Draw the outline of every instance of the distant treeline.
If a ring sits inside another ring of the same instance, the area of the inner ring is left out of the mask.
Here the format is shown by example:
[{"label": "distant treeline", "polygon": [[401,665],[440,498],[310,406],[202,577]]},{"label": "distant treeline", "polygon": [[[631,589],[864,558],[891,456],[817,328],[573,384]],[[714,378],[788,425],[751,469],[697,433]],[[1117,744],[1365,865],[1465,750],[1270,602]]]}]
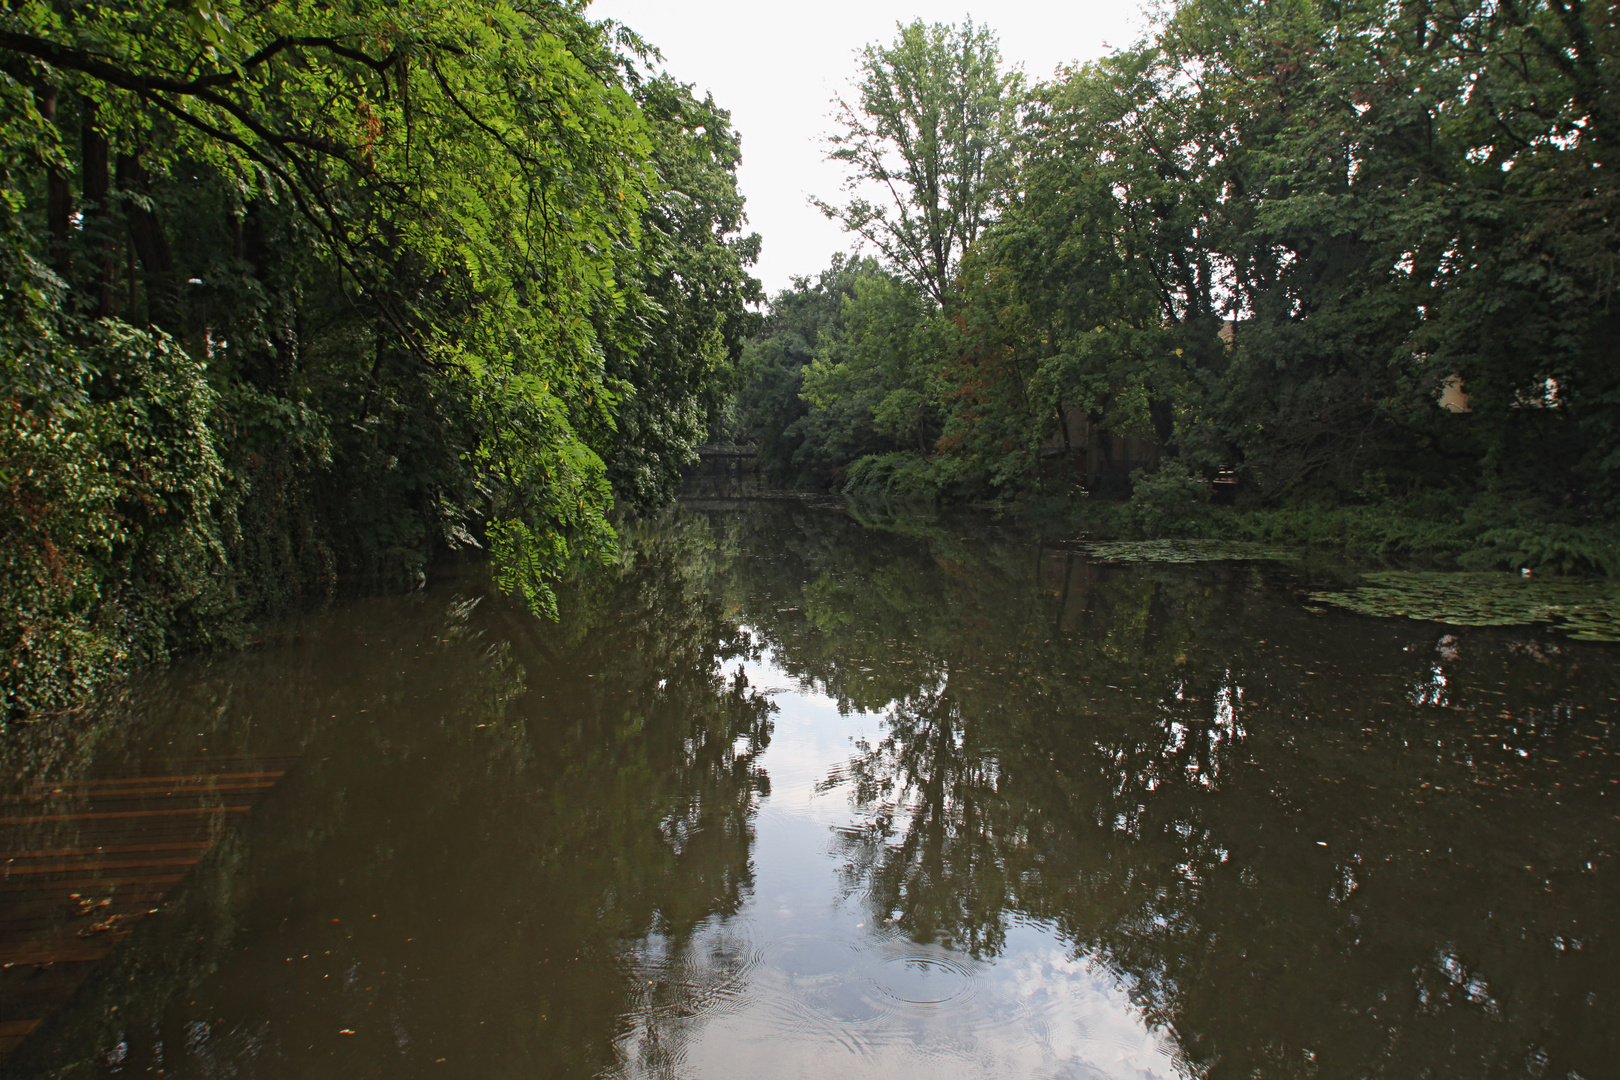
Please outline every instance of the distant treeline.
[{"label": "distant treeline", "polygon": [[503,584],[543,611],[554,604],[549,581],[566,560],[610,548],[609,505],[664,502],[735,389],[731,380],[759,287],[744,271],[756,255],[733,178],[740,151],[726,112],[648,67],[649,48],[624,27],[587,20],[576,3],[547,0],[245,4],[236,0],[84,4],[55,0],[0,9],[0,684],[4,719],[75,709],[108,677],[147,660],[240,634],[251,619],[341,591],[410,587],[437,553],[462,544],[492,548]]},{"label": "distant treeline", "polygon": [[1001,65],[994,37],[980,27],[904,26],[893,43],[867,48],[831,148],[851,179],[850,201],[822,208],[863,239],[874,257],[846,258],[778,295],[747,354],[751,381],[739,399],[738,437],[759,441],[762,468],[778,482],[901,498],[1000,500],[1044,494],[1133,495],[1124,523],[1141,531],[1198,531],[1212,488],[1261,516],[1311,509],[1319,532],[1341,530],[1354,507],[1383,517],[1370,534],[1408,530],[1396,547],[1476,554],[1473,564],[1620,571],[1611,525],[1620,512],[1620,310],[1616,306],[1620,33],[1610,8],[1551,0],[1465,0],[1450,4],[1187,0],[1137,46],[1031,86]]}]

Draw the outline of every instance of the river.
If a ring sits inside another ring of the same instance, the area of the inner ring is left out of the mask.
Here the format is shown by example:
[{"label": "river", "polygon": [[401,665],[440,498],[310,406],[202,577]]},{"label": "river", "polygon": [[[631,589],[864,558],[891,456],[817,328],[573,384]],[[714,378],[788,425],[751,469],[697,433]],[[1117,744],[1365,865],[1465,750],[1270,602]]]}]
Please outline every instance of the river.
[{"label": "river", "polygon": [[294,622],[246,654],[181,664],[136,686],[114,715],[60,748],[47,780],[216,759],[290,761],[268,791],[9,1060],[7,1074],[210,1078],[505,1077],[743,1078],[1604,1077],[1620,1058],[1616,882],[1620,646],[1572,641],[1549,628],[1460,628],[1323,609],[1305,599],[1326,571],[1279,562],[1100,563],[1079,547],[969,519],[874,527],[809,504],[757,503],[731,511],[689,509],[628,527],[620,560],[565,587],[561,622],[544,624],[488,589],[481,566],[466,565],[411,596],[364,600]]}]

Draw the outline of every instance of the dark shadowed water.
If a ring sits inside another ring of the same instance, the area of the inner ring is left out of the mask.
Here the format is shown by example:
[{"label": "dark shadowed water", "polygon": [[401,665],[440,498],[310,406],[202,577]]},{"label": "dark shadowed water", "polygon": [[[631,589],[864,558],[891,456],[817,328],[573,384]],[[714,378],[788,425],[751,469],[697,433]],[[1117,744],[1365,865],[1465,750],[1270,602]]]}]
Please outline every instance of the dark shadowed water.
[{"label": "dark shadowed water", "polygon": [[137,690],[128,715],[61,749],[51,776],[191,755],[299,755],[285,778],[8,1064],[11,1074],[230,1078],[835,1077],[1610,1077],[1620,1068],[1617,710],[1620,646],[1572,642],[1547,629],[1464,629],[1306,609],[1311,574],[1275,564],[1101,565],[1076,550],[965,523],[877,530],[808,506],[759,504],[743,512],[693,512],[629,528],[620,563],[569,588],[560,625],[541,624],[486,589],[477,567],[407,598],[373,600],[305,621],[282,640],[233,659],[187,665]]}]

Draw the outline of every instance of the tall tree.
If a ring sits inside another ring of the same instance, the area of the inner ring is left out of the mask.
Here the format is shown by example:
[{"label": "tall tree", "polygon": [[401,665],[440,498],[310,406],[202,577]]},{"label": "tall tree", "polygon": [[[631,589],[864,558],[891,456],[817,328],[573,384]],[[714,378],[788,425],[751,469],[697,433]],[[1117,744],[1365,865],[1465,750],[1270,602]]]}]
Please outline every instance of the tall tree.
[{"label": "tall tree", "polygon": [[[572,0],[358,0],[341,8],[298,0],[264,6],[232,0],[104,5],[46,0],[0,7],[0,341],[13,343],[0,374],[0,586],[20,602],[0,615],[0,694],[6,714],[72,707],[108,671],[340,587],[400,588],[422,581],[428,559],[445,545],[478,541],[492,547],[503,582],[543,611],[555,605],[550,583],[572,556],[611,547],[609,465],[650,480],[637,494],[658,494],[703,426],[715,386],[748,323],[750,241],[737,239],[736,145],[722,111],[675,84],[641,82],[630,56],[646,47],[624,28],[588,21]],[[644,418],[679,414],[655,439],[641,426],[615,437],[628,398]]]},{"label": "tall tree", "polygon": [[841,205],[812,200],[823,213],[875,246],[892,268],[910,278],[939,304],[945,305],[960,256],[994,217],[1012,167],[1011,141],[1023,92],[1022,75],[1003,68],[995,34],[968,21],[960,27],[916,21],[902,27],[891,46],[869,45],[861,55],[856,101],[838,97],[835,114],[841,130],[830,137],[831,159],[846,164],[848,201]]},{"label": "tall tree", "polygon": [[637,97],[653,137],[653,161],[660,185],[642,215],[640,255],[626,272],[628,301],[619,317],[631,329],[608,335],[608,374],[623,392],[610,445],[603,452],[616,495],[642,507],[668,502],[679,487],[681,468],[696,460],[696,447],[717,427],[726,401],[733,392],[744,339],[760,320],[744,304],[765,299],[758,282],[746,272],[759,253],[759,235],[740,235],[746,219],[736,181],[741,141],[730,125],[729,113],[665,75],[638,86]]}]

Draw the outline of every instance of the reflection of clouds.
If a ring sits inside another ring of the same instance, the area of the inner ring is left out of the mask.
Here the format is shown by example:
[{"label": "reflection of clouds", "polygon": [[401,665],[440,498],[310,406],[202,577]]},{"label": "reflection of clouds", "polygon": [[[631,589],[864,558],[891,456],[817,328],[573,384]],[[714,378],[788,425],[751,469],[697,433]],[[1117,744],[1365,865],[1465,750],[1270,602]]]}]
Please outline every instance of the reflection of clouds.
[{"label": "reflection of clouds", "polygon": [[614,1048],[620,1063],[617,1075],[628,1077],[661,1077],[685,1075],[681,1068],[689,1043],[707,1024],[748,1004],[748,972],[759,962],[751,923],[745,919],[733,919],[701,924],[684,945],[656,935],[642,941],[625,960],[637,1006],[626,1015]]},{"label": "reflection of clouds", "polygon": [[829,822],[843,822],[848,816],[842,798],[827,798],[820,785],[831,769],[846,762],[852,740],[876,732],[880,718],[859,712],[841,713],[834,698],[796,686],[793,678],[774,665],[768,648],[758,659],[742,665],[750,686],[771,693],[780,711],[775,715],[771,746],[760,762],[770,776],[771,794],[762,804],[762,812],[807,815]]},{"label": "reflection of clouds", "polygon": [[[1025,1033],[1022,1056],[1005,1075],[1126,1078],[1166,1078],[1184,1075],[1173,1063],[1174,1046],[1167,1037],[1147,1027],[1105,967],[1070,956],[1054,942],[1031,941],[1029,951],[1010,956],[994,969],[993,988],[980,991],[987,1002],[994,1001],[1000,1006],[1011,1034]],[[1026,928],[1022,933],[1034,937],[1038,932]]]},{"label": "reflection of clouds", "polygon": [[[806,680],[797,678],[783,670],[774,663],[772,652],[768,646],[762,646],[761,653],[757,659],[743,661],[741,665],[752,686],[765,689],[772,693],[790,693],[800,702],[811,707],[837,709],[837,702],[818,687],[807,684]],[[764,636],[746,627],[745,630],[753,640],[762,641]]]},{"label": "reflection of clouds", "polygon": [[[770,774],[772,794],[760,806],[753,898],[736,918],[703,924],[683,943],[655,936],[641,942],[626,959],[640,999],[622,1022],[615,1077],[640,1078],[843,1078],[1167,1080],[1180,1076],[1170,1039],[1148,1028],[1105,966],[1071,958],[1050,929],[1025,923],[1012,927],[998,959],[980,961],[940,945],[919,944],[890,927],[870,926],[868,904],[848,905],[838,886],[837,845],[829,852],[826,829],[860,829],[854,807],[825,788],[828,775],[847,764],[853,741],[877,736],[885,721],[877,715],[841,712],[826,696],[782,689],[772,742],[758,764]],[[765,656],[744,668],[752,687],[781,689],[792,681]]]},{"label": "reflection of clouds", "polygon": [[648,989],[644,1006],[619,1043],[619,1077],[772,1078],[919,1077],[934,1080],[981,1078],[1060,1078],[1076,1080],[1171,1080],[1188,1075],[1175,1063],[1171,1041],[1146,1026],[1105,967],[1070,957],[1045,930],[1024,926],[1007,956],[995,963],[978,962],[881,934],[838,939],[794,934],[752,948],[738,940],[736,925],[704,932],[678,957],[660,956],[653,942],[636,966]]}]

